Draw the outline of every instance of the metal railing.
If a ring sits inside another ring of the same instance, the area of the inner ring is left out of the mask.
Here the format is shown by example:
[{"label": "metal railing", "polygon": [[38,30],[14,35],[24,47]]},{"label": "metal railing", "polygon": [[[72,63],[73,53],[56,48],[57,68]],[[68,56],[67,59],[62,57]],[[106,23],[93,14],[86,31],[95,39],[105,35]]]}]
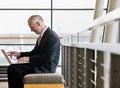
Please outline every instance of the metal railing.
[{"label": "metal railing", "polygon": [[[91,23],[86,27],[84,32],[80,32],[72,35],[66,36],[62,39],[62,74],[63,74],[65,79],[66,85],[69,88],[120,88],[120,82],[119,84],[120,76],[119,74],[120,70],[120,64],[119,66],[120,58],[120,46],[119,42],[114,43],[108,42],[100,42],[94,43],[96,42],[91,42],[90,40],[82,42],[83,43],[79,42],[82,36],[78,35],[81,34],[87,31],[91,31],[99,29],[99,27],[113,24],[114,23],[117,21],[117,23],[120,19],[120,15],[117,14],[120,14],[120,8],[118,8],[105,15],[98,18]],[[104,33],[102,37],[109,37],[105,34]],[[117,38],[120,37],[116,34],[113,35]],[[113,29],[116,30],[120,30],[120,29]],[[92,36],[90,35],[89,35],[88,38]],[[84,40],[84,37],[82,37],[83,38]],[[109,30],[108,28],[107,30]],[[76,36],[77,34],[77,38]]]}]

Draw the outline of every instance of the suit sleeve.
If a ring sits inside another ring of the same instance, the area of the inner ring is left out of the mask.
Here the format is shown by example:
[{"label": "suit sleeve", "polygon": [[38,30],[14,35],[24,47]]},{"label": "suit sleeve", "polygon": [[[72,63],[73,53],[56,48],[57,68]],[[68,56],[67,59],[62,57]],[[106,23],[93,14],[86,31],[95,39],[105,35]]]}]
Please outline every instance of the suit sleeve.
[{"label": "suit sleeve", "polygon": [[37,47],[37,41],[35,45],[35,46],[31,51],[27,52],[21,52],[19,57],[18,58],[26,56],[30,56],[29,57],[34,55],[36,51]]}]

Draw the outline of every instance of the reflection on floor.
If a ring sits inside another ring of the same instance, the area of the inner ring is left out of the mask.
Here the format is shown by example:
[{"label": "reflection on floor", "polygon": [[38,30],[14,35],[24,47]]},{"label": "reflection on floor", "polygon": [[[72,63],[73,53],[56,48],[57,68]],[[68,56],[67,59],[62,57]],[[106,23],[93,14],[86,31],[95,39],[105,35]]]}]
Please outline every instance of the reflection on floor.
[{"label": "reflection on floor", "polygon": [[8,88],[8,82],[0,82],[0,88]]}]

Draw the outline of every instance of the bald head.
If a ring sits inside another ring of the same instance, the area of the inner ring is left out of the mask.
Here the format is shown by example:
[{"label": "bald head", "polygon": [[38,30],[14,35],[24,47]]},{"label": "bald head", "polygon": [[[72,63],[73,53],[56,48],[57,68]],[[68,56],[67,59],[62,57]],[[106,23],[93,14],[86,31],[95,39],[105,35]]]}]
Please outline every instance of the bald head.
[{"label": "bald head", "polygon": [[44,29],[45,29],[46,25],[45,26],[44,21],[42,17],[38,15],[32,15],[28,20],[28,24],[31,29],[31,31],[35,32],[37,34],[41,34]]},{"label": "bald head", "polygon": [[44,22],[43,18],[39,15],[32,15],[28,20],[28,22],[32,21],[33,23],[38,22],[40,22],[44,24]]}]

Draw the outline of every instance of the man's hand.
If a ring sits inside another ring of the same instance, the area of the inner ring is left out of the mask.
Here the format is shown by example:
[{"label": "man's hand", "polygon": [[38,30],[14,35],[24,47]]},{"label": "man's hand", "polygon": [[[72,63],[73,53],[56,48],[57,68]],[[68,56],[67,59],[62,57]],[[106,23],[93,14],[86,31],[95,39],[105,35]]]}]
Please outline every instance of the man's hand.
[{"label": "man's hand", "polygon": [[12,59],[12,56],[16,56],[16,57],[20,56],[20,53],[15,51],[9,51],[11,52],[7,52],[7,55],[11,57]]},{"label": "man's hand", "polygon": [[17,62],[18,63],[22,63],[29,62],[29,57],[21,57],[23,58],[19,58]]}]

